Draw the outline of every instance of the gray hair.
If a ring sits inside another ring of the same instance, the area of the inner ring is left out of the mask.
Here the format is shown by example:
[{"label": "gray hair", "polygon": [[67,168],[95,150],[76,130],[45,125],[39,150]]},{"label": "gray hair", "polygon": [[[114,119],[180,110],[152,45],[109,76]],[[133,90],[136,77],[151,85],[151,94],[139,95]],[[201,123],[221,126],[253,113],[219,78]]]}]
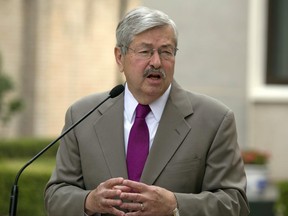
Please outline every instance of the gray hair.
[{"label": "gray hair", "polygon": [[147,30],[151,29],[155,27],[159,27],[168,25],[171,26],[174,31],[175,43],[176,48],[177,46],[178,38],[178,34],[177,30],[176,25],[173,20],[170,19],[167,14],[166,14],[161,11],[144,7],[139,7],[126,14],[126,15],[119,23],[116,30],[116,38],[117,42],[116,46],[121,48],[121,52],[126,55],[127,48],[133,40],[135,36]]}]

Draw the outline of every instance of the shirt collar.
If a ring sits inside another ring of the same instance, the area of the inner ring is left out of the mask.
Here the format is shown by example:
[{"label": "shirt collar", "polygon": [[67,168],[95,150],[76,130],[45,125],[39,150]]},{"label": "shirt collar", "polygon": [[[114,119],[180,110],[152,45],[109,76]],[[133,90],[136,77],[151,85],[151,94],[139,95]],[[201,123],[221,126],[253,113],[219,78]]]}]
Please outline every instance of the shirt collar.
[{"label": "shirt collar", "polygon": [[[162,96],[155,101],[150,104],[149,105],[151,109],[153,115],[156,121],[159,122],[161,118],[163,112],[170,93],[171,87],[171,83],[169,86]],[[132,122],[134,117],[134,113],[136,108],[138,104],[137,100],[134,98],[132,94],[128,88],[127,84],[125,84],[124,99],[124,111],[127,118],[130,122]]]}]

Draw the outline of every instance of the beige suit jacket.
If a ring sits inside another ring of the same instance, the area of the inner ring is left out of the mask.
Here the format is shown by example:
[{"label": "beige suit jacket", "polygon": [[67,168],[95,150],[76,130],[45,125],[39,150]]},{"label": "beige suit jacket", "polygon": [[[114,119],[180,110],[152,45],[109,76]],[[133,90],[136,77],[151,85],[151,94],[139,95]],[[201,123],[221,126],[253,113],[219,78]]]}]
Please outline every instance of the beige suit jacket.
[{"label": "beige suit jacket", "polygon": [[[235,121],[232,111],[218,101],[206,96],[185,91],[175,82],[173,82],[171,92],[166,105],[140,181],[150,185],[161,186],[175,193],[178,203],[179,210],[181,216],[248,216],[248,206],[245,194],[246,179],[237,140]],[[62,141],[57,154],[57,166],[47,185],[45,196],[45,203],[49,215],[58,216],[69,215],[82,216],[85,198],[90,191],[106,180],[113,177],[122,177],[127,178],[126,160],[125,156],[123,118],[124,96],[123,92],[120,96],[110,99],[65,137]],[[71,125],[107,97],[108,93],[91,95],[80,100],[70,107],[66,114],[65,129]]]}]

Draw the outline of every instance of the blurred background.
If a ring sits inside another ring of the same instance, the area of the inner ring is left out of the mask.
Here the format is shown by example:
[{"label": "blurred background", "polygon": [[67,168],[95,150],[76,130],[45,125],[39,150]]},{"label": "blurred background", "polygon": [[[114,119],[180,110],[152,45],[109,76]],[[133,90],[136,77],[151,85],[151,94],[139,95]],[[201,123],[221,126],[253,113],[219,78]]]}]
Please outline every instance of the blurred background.
[{"label": "blurred background", "polygon": [[[2,141],[53,138],[60,135],[64,122],[65,112],[71,103],[86,95],[103,91],[108,91],[117,84],[123,83],[124,79],[116,67],[113,51],[115,44],[115,29],[121,17],[132,8],[142,5],[164,11],[175,21],[179,31],[179,50],[176,57],[175,79],[186,89],[206,94],[218,99],[227,105],[234,111],[237,123],[239,145],[243,151],[251,150],[265,154],[265,171],[267,179],[266,186],[288,180],[287,158],[288,146],[288,1],[284,0],[176,0],[80,0],[76,1],[62,0],[0,0],[0,74],[5,82],[0,81],[0,137]],[[266,187],[256,197],[249,199],[258,205],[259,201],[275,201],[279,196],[278,188],[270,190]],[[5,154],[3,150],[2,166],[10,164],[9,159],[3,160]],[[7,78],[12,85],[7,89]],[[263,182],[257,186],[264,188]]]}]

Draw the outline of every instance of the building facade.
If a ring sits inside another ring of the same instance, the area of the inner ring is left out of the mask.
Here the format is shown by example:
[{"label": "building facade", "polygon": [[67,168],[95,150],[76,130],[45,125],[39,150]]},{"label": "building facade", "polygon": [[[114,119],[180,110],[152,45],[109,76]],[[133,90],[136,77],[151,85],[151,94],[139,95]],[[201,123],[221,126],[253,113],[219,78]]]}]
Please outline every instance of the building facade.
[{"label": "building facade", "polygon": [[52,137],[59,135],[63,126],[65,112],[70,104],[85,95],[110,89],[118,83],[123,82],[123,78],[117,69],[114,58],[113,51],[115,44],[115,29],[119,20],[127,10],[140,5],[156,8],[168,13],[178,26],[179,32],[179,51],[177,55],[175,77],[180,84],[187,89],[210,95],[222,101],[230,107],[235,113],[238,128],[239,142],[242,149],[251,147],[268,151],[271,155],[270,168],[272,179],[279,179],[288,178],[288,173],[284,171],[287,160],[284,153],[288,151],[288,85],[267,85],[264,80],[267,32],[267,0],[238,0],[234,1],[224,0],[213,1],[205,0],[177,1],[167,0],[81,0],[73,2],[66,0],[0,0],[0,52],[2,56],[4,69],[16,81],[17,93],[23,98],[25,105],[24,111],[17,115],[9,125],[1,128],[3,137],[41,136]]}]

